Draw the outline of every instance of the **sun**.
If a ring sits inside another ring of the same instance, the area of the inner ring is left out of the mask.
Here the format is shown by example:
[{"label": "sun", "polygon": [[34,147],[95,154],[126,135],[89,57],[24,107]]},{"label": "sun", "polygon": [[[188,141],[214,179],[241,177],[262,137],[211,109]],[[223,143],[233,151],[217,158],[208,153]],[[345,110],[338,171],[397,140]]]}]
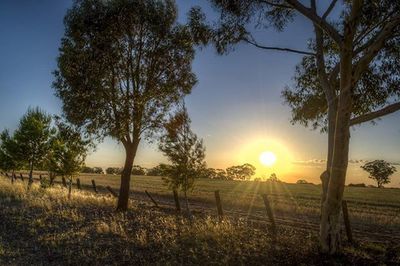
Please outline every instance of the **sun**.
[{"label": "sun", "polygon": [[260,162],[264,165],[270,167],[274,165],[277,159],[276,155],[273,152],[269,151],[264,151],[266,152],[262,152],[259,157]]}]

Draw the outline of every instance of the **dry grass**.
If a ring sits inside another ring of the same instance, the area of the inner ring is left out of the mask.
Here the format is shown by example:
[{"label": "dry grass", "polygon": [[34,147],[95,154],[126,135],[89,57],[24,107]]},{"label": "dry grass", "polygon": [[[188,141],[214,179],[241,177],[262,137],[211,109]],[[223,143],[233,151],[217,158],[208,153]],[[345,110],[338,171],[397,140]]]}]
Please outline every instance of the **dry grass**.
[{"label": "dry grass", "polygon": [[324,257],[318,253],[317,236],[312,233],[286,228],[279,228],[279,236],[277,240],[272,237],[267,228],[252,228],[241,219],[229,219],[219,224],[214,218],[200,214],[191,221],[182,216],[178,216],[170,209],[155,209],[144,203],[134,201],[129,212],[123,214],[114,212],[115,199],[102,195],[95,195],[89,192],[74,191],[70,200],[67,196],[67,190],[57,186],[50,189],[42,189],[36,184],[27,192],[25,184],[18,182],[13,185],[6,179],[0,177],[0,264],[23,265],[32,264],[36,265],[89,264],[93,265],[140,264],[172,265],[179,264],[230,264],[234,265],[255,264],[305,264],[312,265],[336,263],[342,264],[357,263],[369,264],[378,262],[395,263],[399,262],[400,247],[364,243],[358,248],[346,247],[343,255],[333,258]]}]

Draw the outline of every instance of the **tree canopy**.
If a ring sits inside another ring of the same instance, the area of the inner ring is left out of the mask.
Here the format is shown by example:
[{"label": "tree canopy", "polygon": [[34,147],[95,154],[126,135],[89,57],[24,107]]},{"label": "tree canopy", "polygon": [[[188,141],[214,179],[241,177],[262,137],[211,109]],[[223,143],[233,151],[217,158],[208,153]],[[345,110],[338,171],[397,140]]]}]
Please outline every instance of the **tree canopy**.
[{"label": "tree canopy", "polygon": [[191,64],[195,55],[194,42],[188,26],[177,23],[177,9],[174,0],[113,0],[109,1],[77,0],[65,16],[65,33],[62,39],[58,61],[58,69],[54,72],[55,78],[54,86],[57,96],[63,101],[63,111],[68,121],[83,128],[88,132],[101,138],[109,136],[122,143],[126,151],[126,159],[121,179],[120,195],[117,209],[127,210],[131,171],[138,145],[142,137],[149,138],[162,125],[166,115],[184,95],[190,93],[197,80],[191,68]]},{"label": "tree canopy", "polygon": [[29,174],[30,184],[32,183],[32,173],[34,168],[43,164],[48,153],[51,147],[50,144],[50,140],[54,133],[54,130],[51,125],[51,116],[43,111],[39,108],[29,108],[28,110],[20,120],[18,127],[14,133],[14,137],[17,149],[19,159],[28,167],[30,172]]},{"label": "tree canopy", "polygon": [[377,160],[366,163],[365,165],[361,166],[361,168],[369,173],[369,178],[370,178],[376,181],[379,188],[386,184],[390,183],[390,176],[395,173],[397,169],[389,163],[383,160]]}]

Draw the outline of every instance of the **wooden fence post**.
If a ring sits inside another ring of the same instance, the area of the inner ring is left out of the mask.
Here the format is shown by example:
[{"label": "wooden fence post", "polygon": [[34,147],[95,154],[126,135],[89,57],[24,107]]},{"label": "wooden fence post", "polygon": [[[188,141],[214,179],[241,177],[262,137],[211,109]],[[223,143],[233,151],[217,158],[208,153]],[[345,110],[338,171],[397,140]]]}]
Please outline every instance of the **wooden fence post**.
[{"label": "wooden fence post", "polygon": [[216,190],[215,193],[215,197],[216,201],[217,209],[219,220],[220,221],[224,220],[223,219],[223,211],[220,197],[219,190]]},{"label": "wooden fence post", "polygon": [[65,187],[67,187],[67,185],[65,177],[62,177],[62,185]]},{"label": "wooden fence post", "polygon": [[347,202],[344,200],[342,200],[342,207],[343,215],[345,226],[347,238],[350,243],[353,243],[353,239],[351,226],[348,211]]},{"label": "wooden fence post", "polygon": [[[24,178],[21,172],[20,174],[20,178],[23,182],[24,180]],[[15,176],[15,178],[16,178],[16,177]]]},{"label": "wooden fence post", "polygon": [[155,207],[159,207],[157,203],[153,198],[148,192],[149,191],[145,190],[146,195],[149,197],[155,206]]},{"label": "wooden fence post", "polygon": [[116,198],[118,197],[117,193],[114,192],[110,186],[107,186],[106,188],[112,195],[113,196]]},{"label": "wooden fence post", "polygon": [[272,209],[269,202],[267,194],[262,194],[263,199],[267,214],[271,223],[272,227],[272,231],[275,236],[276,234],[276,225]]},{"label": "wooden fence post", "polygon": [[81,189],[81,185],[80,180],[78,177],[76,180],[77,184],[77,187],[80,191]]},{"label": "wooden fence post", "polygon": [[94,179],[91,180],[93,188],[96,194],[98,193],[95,181]]},{"label": "wooden fence post", "polygon": [[173,194],[176,207],[177,212],[181,212],[180,204],[179,199],[178,192],[175,190],[173,190]]},{"label": "wooden fence post", "polygon": [[40,173],[39,178],[40,183],[42,180],[42,175]]}]

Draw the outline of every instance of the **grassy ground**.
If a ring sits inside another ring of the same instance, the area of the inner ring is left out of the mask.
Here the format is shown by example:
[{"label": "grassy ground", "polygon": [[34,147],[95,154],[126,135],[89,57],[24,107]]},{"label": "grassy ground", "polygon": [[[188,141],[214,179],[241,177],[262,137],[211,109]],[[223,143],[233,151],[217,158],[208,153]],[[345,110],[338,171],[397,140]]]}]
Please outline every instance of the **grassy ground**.
[{"label": "grassy ground", "polygon": [[376,264],[381,263],[390,265],[400,263],[400,247],[398,243],[389,245],[381,243],[360,242],[357,247],[345,246],[343,254],[332,259],[318,254],[318,243],[316,234],[288,227],[279,227],[277,241],[273,238],[267,227],[253,228],[242,219],[231,218],[220,224],[212,216],[197,214],[192,222],[181,216],[177,216],[171,208],[154,208],[147,202],[133,200],[129,212],[124,215],[114,212],[115,199],[102,194],[96,195],[90,192],[74,190],[71,200],[67,198],[67,191],[57,186],[50,189],[42,189],[36,184],[28,191],[22,182],[11,184],[9,180],[0,177],[0,265],[59,265],[68,264],[77,265],[150,264],[163,265],[190,264],[273,265],[278,264],[305,265]]},{"label": "grassy ground", "polygon": [[[224,209],[228,213],[259,219],[263,219],[265,215],[265,207],[260,194],[267,193],[276,217],[284,223],[291,221],[311,226],[318,227],[321,189],[320,185],[305,184],[305,185],[281,183],[228,181],[201,179],[196,182],[196,187],[189,195],[192,207],[203,211],[207,211],[211,214],[215,214],[215,206],[214,191],[219,189]],[[370,236],[377,240],[385,241],[384,237],[390,237],[400,232],[400,189],[387,189],[346,187],[344,197],[348,203],[351,221],[355,230],[356,237]],[[133,192],[132,198],[143,199],[143,192],[146,190],[152,193],[157,200],[173,205],[172,194],[164,184],[160,177],[132,176],[131,188]],[[91,184],[93,178],[99,186],[111,186],[118,192],[120,177],[111,175],[81,175],[81,184]],[[380,233],[376,236],[372,233],[376,231]]]}]

